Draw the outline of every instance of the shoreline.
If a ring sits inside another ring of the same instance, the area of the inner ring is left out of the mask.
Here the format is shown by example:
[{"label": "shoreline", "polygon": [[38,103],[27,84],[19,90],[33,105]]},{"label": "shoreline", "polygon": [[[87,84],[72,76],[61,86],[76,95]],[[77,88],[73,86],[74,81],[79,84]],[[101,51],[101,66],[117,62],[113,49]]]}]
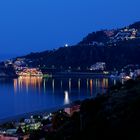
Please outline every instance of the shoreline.
[{"label": "shoreline", "polygon": [[77,100],[75,101],[72,102],[72,103],[65,105],[54,107],[49,109],[45,109],[36,111],[25,113],[14,116],[4,118],[0,119],[0,125],[5,124],[3,123],[13,122],[17,122],[21,120],[19,119],[26,118],[30,118],[30,116],[39,115],[43,115],[56,112],[59,110],[61,110],[65,108],[73,106],[75,102],[77,101],[81,101],[80,102],[84,100]]},{"label": "shoreline", "polygon": [[[21,120],[19,119],[26,118],[30,118],[30,116],[39,115],[43,115],[56,112],[60,110],[64,110],[63,109],[71,107],[77,104],[77,102],[80,103],[85,100],[87,99],[91,99],[94,97],[90,97],[88,98],[87,98],[79,100],[72,101],[71,103],[64,105],[62,105],[48,109],[46,109],[30,112],[21,114],[14,116],[8,117],[1,119],[0,120],[0,125],[5,124],[3,123],[13,122],[17,122]],[[96,98],[95,96],[94,98]]]},{"label": "shoreline", "polygon": [[[93,78],[94,77],[104,77],[109,78],[110,76],[110,74],[99,73],[85,72],[56,72],[56,73],[49,75],[46,76],[46,74],[42,74],[44,75],[41,77],[46,78],[48,77],[51,78],[66,77],[66,78],[69,77],[74,77],[72,78],[76,77],[74,78],[81,77],[89,77],[89,76]],[[16,75],[11,76],[7,75],[0,75],[0,78],[10,78],[8,79],[13,78],[18,78],[18,76]],[[31,75],[30,77],[32,77]],[[36,75],[35,77],[37,77]]]},{"label": "shoreline", "polygon": [[79,77],[88,78],[88,77],[93,78],[95,77],[96,79],[97,77],[102,78],[102,77],[109,78],[110,76],[110,74],[97,73],[83,72],[58,72],[60,73],[56,73],[52,75],[52,78],[66,77],[67,78],[68,77],[75,78]]}]

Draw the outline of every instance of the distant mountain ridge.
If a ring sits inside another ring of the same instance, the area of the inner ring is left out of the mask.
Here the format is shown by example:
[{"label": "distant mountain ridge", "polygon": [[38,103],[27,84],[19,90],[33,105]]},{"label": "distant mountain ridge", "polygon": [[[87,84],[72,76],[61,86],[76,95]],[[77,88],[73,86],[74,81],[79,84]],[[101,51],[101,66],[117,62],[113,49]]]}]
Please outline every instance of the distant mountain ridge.
[{"label": "distant mountain ridge", "polygon": [[74,69],[78,69],[79,67],[84,70],[88,68],[92,65],[97,62],[105,62],[107,66],[107,69],[111,70],[115,68],[117,69],[121,68],[126,65],[131,64],[140,64],[140,21],[120,29],[104,30],[99,31],[91,33],[84,37],[82,41],[81,41],[77,44],[73,46],[67,46],[61,47],[58,49],[50,51],[46,51],[38,53],[32,53],[22,57],[23,58],[24,57],[27,61],[28,65],[32,67],[39,67],[37,66],[43,67],[61,69],[67,69],[69,68]]}]

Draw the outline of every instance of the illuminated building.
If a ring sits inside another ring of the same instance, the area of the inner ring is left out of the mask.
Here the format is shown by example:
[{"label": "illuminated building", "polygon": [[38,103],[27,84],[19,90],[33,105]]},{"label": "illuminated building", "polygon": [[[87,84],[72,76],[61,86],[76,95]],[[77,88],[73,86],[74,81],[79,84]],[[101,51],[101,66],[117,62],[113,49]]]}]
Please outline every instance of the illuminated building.
[{"label": "illuminated building", "polygon": [[75,105],[71,107],[69,107],[64,109],[65,112],[71,116],[72,116],[74,112],[79,112],[80,110],[80,105]]},{"label": "illuminated building", "polygon": [[105,70],[106,64],[105,62],[97,62],[97,63],[91,66],[90,69],[91,71],[100,70]]},{"label": "illuminated building", "polygon": [[35,68],[27,68],[21,71],[22,72],[17,72],[17,75],[20,76],[43,76],[43,74],[39,69]]}]

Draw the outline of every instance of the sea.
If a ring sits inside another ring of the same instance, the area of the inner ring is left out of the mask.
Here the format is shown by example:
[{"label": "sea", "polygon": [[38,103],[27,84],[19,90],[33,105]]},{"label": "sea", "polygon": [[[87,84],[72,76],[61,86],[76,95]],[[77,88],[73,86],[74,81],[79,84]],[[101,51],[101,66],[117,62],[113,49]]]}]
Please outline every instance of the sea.
[{"label": "sea", "polygon": [[83,77],[85,78],[79,77],[74,78],[68,77],[67,78],[61,77],[53,78],[31,77],[19,77],[14,79],[9,78],[11,79],[0,78],[0,121],[5,119],[24,114],[26,114],[43,110],[49,110],[70,104],[75,101],[79,100],[83,100],[89,98],[94,98],[99,94],[105,94],[106,90],[111,86],[115,84],[115,81],[109,78],[105,77],[91,77],[93,78],[87,77],[89,78]]}]

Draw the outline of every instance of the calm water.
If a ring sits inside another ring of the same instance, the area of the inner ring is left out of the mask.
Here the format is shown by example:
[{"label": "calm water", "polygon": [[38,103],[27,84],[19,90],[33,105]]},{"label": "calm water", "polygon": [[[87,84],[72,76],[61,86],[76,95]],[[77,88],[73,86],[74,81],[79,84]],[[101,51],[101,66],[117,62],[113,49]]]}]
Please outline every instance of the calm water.
[{"label": "calm water", "polygon": [[79,78],[65,78],[47,79],[31,77],[32,78],[25,78],[21,77],[17,79],[0,79],[0,119],[11,117],[22,114],[41,110],[54,108],[60,106],[68,104],[73,101],[81,99],[84,99],[88,97],[94,97],[99,93],[103,94],[108,86],[114,83],[107,78],[97,78],[93,79]]}]

